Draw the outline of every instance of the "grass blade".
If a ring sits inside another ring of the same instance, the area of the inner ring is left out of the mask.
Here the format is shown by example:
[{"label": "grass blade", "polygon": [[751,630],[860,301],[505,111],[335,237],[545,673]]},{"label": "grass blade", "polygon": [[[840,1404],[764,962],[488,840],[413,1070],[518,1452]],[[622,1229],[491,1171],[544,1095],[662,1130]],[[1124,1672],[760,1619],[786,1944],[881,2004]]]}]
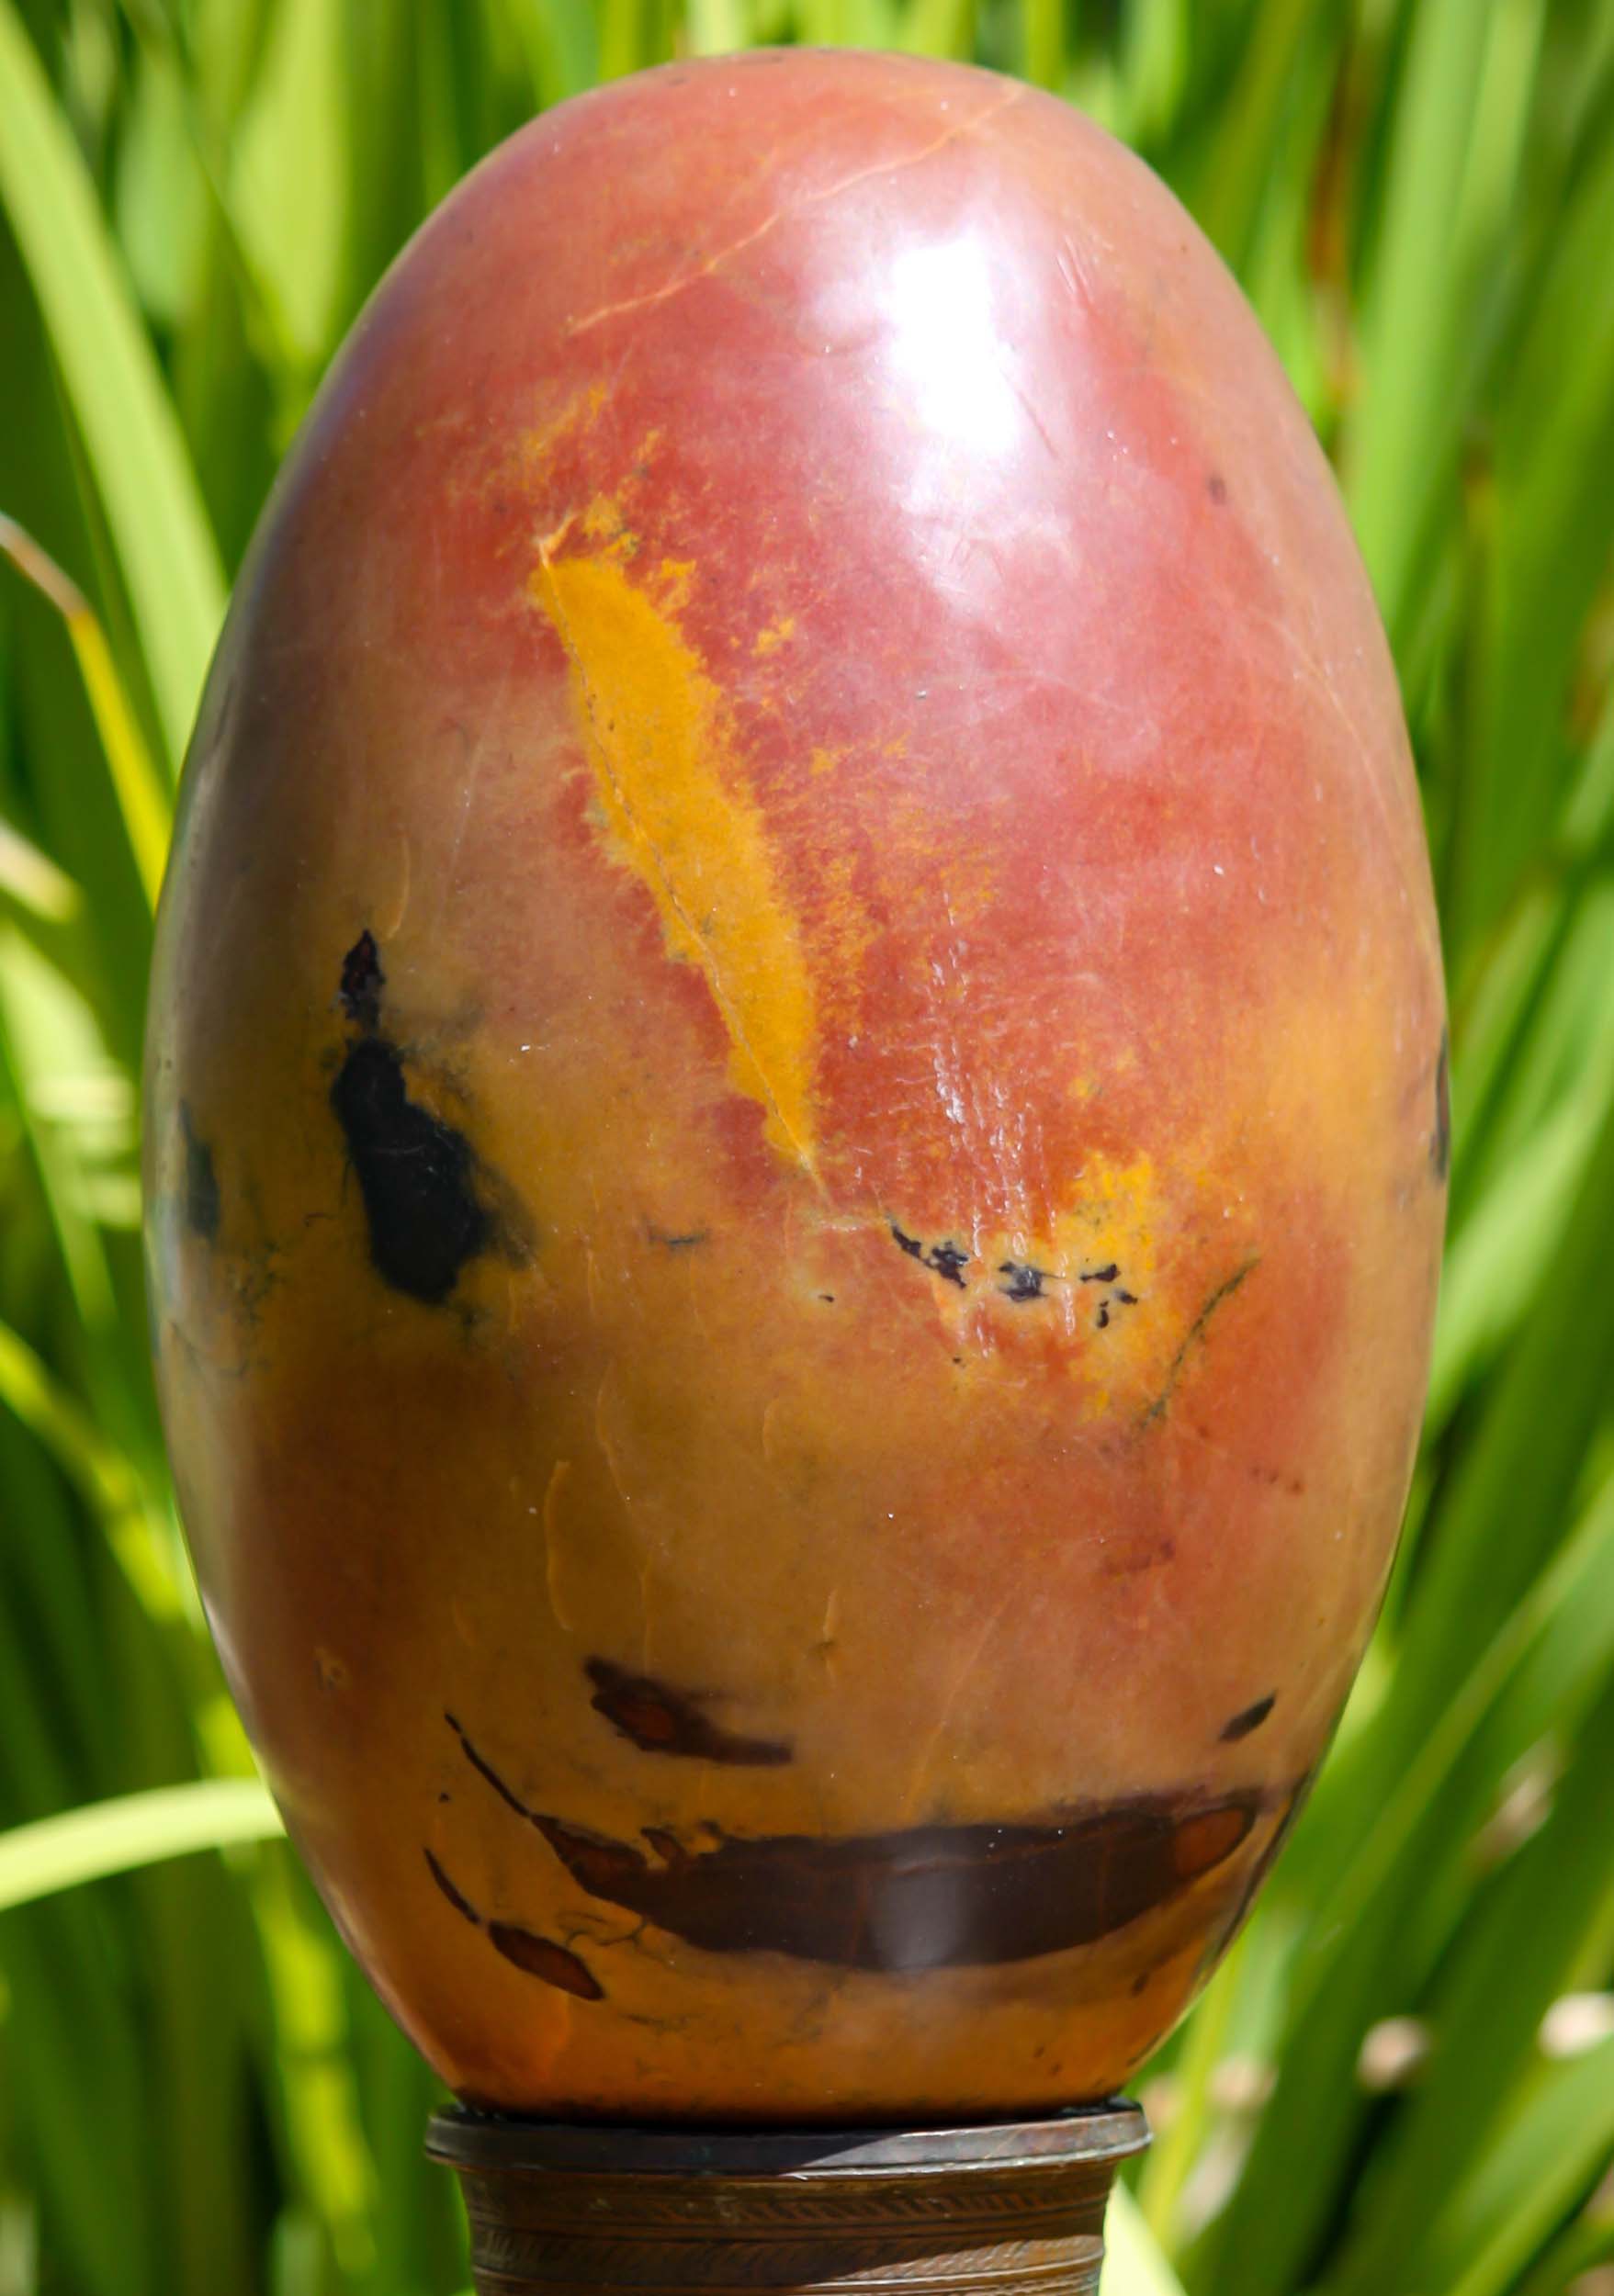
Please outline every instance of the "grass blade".
[{"label": "grass blade", "polygon": [[171,824],[171,809],[128,701],[101,625],[76,585],[17,523],[0,513],[0,552],[58,608],[68,631],[111,774],[116,798],[149,905],[154,911],[161,884]]},{"label": "grass blade", "polygon": [[1101,2296],[1184,2296],[1181,2286],[1128,2187],[1119,2182],[1112,2191],[1107,2214],[1105,2233],[1107,2253],[1100,2283]]},{"label": "grass blade", "polygon": [[0,1835],[0,1911],[82,1884],[193,1852],[272,1838],[284,1830],[267,1790],[255,1779],[203,1780],[140,1792],[36,1821]]},{"label": "grass blade", "polygon": [[175,768],[185,748],[224,602],[222,575],[183,439],[81,157],[11,0],[0,0],[0,196],[37,296],[116,545],[170,763]]}]

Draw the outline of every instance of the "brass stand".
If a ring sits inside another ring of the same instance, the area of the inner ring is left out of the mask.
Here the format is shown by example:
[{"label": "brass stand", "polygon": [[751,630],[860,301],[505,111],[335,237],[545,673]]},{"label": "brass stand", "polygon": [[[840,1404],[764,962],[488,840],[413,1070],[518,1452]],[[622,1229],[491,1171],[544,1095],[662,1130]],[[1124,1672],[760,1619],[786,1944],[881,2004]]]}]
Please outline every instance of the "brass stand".
[{"label": "brass stand", "polygon": [[450,2110],[433,2117],[426,2151],[460,2174],[471,2227],[475,2288],[485,2296],[724,2296],[724,2291],[886,2290],[938,2296],[1075,2296],[1099,2289],[1104,2211],[1116,2167],[1149,2141],[1142,2111],[1120,2100],[1039,2120],[930,2130],[776,2132],[551,2124]]}]

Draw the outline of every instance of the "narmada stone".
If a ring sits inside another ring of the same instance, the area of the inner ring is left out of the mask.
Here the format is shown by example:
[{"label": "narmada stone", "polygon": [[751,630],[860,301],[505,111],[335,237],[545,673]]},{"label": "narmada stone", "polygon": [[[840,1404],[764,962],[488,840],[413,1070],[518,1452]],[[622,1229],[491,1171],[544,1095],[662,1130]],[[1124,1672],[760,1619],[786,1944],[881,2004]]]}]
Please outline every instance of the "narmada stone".
[{"label": "narmada stone", "polygon": [[264,518],[208,686],[162,917],[149,1064],[150,1258],[162,1394],[186,1525],[228,1674],[296,1840],[372,1980],[435,2066],[468,2099],[552,2113],[795,2121],[1027,2111],[1112,2091],[1182,2010],[1246,1909],[1327,1740],[1377,1605],[1407,1483],[1425,1380],[1447,1161],[1442,991],[1424,838],[1391,664],[1326,465],[1235,285],[1148,170],[1059,102],[979,73],[904,60],[802,52],[665,69],[562,107],[506,144],[432,219],[380,289],[331,375]]}]

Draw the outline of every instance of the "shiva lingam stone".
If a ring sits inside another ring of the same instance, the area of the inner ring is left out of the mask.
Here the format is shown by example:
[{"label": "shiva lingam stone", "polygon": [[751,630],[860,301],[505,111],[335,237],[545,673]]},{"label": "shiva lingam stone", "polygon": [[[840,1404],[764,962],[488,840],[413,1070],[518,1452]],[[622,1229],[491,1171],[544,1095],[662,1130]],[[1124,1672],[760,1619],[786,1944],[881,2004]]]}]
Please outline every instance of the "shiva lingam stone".
[{"label": "shiva lingam stone", "polygon": [[159,1380],[184,1516],[226,1672],[291,1832],[344,1936],[405,2032],[469,2108],[553,2122],[827,2131],[1039,2121],[1112,2096],[1183,2011],[1249,1907],[1329,1739],[1383,1588],[1420,1422],[1442,1221],[1448,1137],[1442,985],[1423,828],[1391,661],[1328,467],[1254,317],[1191,222],[1145,166],[1058,100],[980,72],[912,60],[803,51],[663,68],[559,107],[500,149],[431,219],[382,285],[333,369],[262,520],[206,690],[161,917],[148,1065],[148,1230]]}]

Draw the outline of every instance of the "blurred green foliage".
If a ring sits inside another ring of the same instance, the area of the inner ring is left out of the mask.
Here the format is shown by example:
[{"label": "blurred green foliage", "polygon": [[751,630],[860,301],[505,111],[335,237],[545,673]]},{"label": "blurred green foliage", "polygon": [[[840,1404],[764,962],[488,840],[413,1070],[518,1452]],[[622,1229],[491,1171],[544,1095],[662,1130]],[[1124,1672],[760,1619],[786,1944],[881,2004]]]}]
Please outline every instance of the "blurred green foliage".
[{"label": "blurred green foliage", "polygon": [[417,2152],[432,2085],[356,1977],[273,1827],[217,1673],[177,1540],[147,1368],[136,1234],[135,1086],[152,904],[173,782],[231,569],[316,381],[373,281],[423,213],[487,148],[542,106],[666,55],[788,39],[922,49],[1020,72],[1083,107],[1142,152],[1182,196],[1244,282],[1337,464],[1393,636],[1425,790],[1451,983],[1457,1138],[1450,1242],[1426,1441],[1392,1598],[1329,1767],[1243,1942],[1145,2085],[1160,2138],[1120,2220],[1107,2290],[1221,2296],[1541,2296],[1614,2284],[1614,0],[0,0],[0,2289],[104,2296],[423,2296],[464,2282],[456,2202]]}]

